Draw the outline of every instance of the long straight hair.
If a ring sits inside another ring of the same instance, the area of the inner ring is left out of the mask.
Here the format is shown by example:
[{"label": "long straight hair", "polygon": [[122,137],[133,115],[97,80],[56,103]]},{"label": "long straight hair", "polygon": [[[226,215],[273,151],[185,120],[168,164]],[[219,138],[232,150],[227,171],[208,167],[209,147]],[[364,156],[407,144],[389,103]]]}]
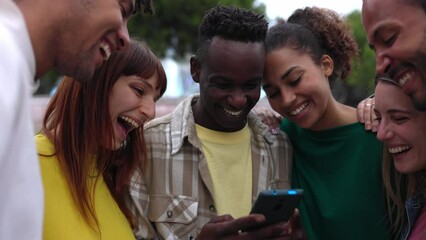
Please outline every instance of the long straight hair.
[{"label": "long straight hair", "polygon": [[[146,158],[146,148],[143,136],[143,126],[129,133],[125,146],[116,151],[110,150],[108,146],[113,146],[113,129],[109,106],[109,96],[112,88],[119,77],[137,75],[146,79],[156,74],[158,78],[157,86],[162,96],[166,89],[167,80],[164,70],[160,61],[145,43],[132,40],[128,49],[124,51],[113,53],[100,69],[96,71],[91,81],[81,82],[69,77],[64,78],[48,105],[43,122],[42,131],[55,145],[55,153],[66,178],[75,203],[85,220],[93,227],[100,229],[94,206],[94,190],[100,175],[102,175],[112,195],[132,226],[135,226],[135,218],[125,204],[126,193],[129,188],[131,176],[137,170],[142,171]],[[95,184],[89,185],[89,178],[96,177]]]}]

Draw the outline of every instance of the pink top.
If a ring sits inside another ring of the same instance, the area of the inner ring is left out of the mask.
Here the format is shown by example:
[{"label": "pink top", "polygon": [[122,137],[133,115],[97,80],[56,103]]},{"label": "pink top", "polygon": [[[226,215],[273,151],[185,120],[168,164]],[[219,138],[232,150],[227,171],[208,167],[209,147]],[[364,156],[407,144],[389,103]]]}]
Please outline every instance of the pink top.
[{"label": "pink top", "polygon": [[425,240],[426,238],[426,207],[423,207],[422,211],[416,221],[410,235],[409,234],[408,240]]}]

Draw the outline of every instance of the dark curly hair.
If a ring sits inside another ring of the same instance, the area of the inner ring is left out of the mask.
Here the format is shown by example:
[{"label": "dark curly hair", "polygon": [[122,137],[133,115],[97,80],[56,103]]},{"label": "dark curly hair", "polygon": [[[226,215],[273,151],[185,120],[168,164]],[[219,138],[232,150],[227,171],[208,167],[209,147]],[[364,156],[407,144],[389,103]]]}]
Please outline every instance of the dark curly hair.
[{"label": "dark curly hair", "polygon": [[264,42],[268,26],[268,22],[264,16],[253,12],[253,11],[233,6],[227,6],[217,5],[217,6],[207,11],[199,27],[198,40],[199,47],[198,49],[197,56],[199,59],[204,57],[213,37],[218,36],[227,40],[234,40],[244,42]]},{"label": "dark curly hair", "polygon": [[328,9],[313,7],[306,8],[297,10],[289,17],[287,23],[283,20],[279,20],[276,25],[269,29],[265,42],[267,53],[275,49],[283,47],[288,45],[297,50],[306,53],[310,55],[315,63],[320,64],[321,57],[325,54],[329,55],[332,59],[334,63],[334,68],[333,72],[329,78],[330,83],[339,78],[343,80],[347,78],[351,71],[351,64],[353,59],[358,57],[358,47],[351,30],[348,26],[336,12]]},{"label": "dark curly hair", "polygon": [[145,14],[150,14],[150,15],[154,14],[154,10],[152,0],[136,0],[135,5],[134,11],[133,14],[136,14],[137,12],[141,12]]}]

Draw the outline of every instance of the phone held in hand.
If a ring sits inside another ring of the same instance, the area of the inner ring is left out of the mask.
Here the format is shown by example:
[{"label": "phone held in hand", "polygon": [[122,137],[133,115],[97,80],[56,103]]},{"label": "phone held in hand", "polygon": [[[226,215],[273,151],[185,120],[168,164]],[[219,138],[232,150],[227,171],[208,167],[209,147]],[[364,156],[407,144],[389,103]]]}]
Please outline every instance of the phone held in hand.
[{"label": "phone held in hand", "polygon": [[266,219],[265,225],[269,225],[275,223],[288,221],[293,214],[294,210],[300,202],[303,196],[303,189],[278,189],[276,190],[268,190],[260,192],[252,208],[250,213],[259,213],[264,215]]}]

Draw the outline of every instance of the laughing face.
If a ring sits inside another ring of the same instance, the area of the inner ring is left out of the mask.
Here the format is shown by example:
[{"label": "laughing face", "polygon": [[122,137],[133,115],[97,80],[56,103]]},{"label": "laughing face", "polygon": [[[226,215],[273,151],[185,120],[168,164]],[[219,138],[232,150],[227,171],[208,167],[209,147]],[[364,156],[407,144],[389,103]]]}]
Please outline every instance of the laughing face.
[{"label": "laughing face", "polygon": [[90,80],[96,70],[108,59],[112,52],[122,50],[128,47],[129,43],[129,36],[127,28],[127,22],[134,10],[134,0],[94,0],[90,1],[70,1],[68,8],[70,13],[62,18],[59,28],[54,30],[52,39],[50,44],[51,48],[51,53],[55,53],[53,65],[56,70],[65,75],[71,76],[79,80],[84,81]]},{"label": "laughing face", "polygon": [[362,20],[371,48],[376,52],[376,71],[378,75],[386,74],[401,85],[404,93],[410,96],[416,108],[420,110],[426,110],[426,11],[419,5],[415,5],[416,0],[410,5],[408,1],[396,0],[364,0],[362,10]]},{"label": "laughing face", "polygon": [[158,99],[160,95],[160,90],[158,87],[158,79],[156,74],[155,74],[147,79],[139,78],[141,77],[135,75],[129,76],[121,76],[115,83],[110,93],[109,104],[109,109],[113,126],[114,140],[114,144],[113,149],[116,150],[121,147],[130,132],[143,126],[145,122],[155,117],[155,103]]},{"label": "laughing face", "polygon": [[379,121],[379,126],[377,134],[377,138],[388,146],[388,150],[392,154],[396,170],[403,173],[411,173],[426,169],[426,148],[424,139],[426,139],[426,112],[418,111],[412,104],[408,96],[403,93],[401,89],[397,85],[380,80],[376,87],[375,94],[375,112]]},{"label": "laughing face", "polygon": [[210,45],[204,61],[201,63],[195,56],[191,60],[191,71],[194,81],[200,83],[200,97],[197,102],[193,107],[195,122],[204,127],[214,130],[228,132],[241,130],[245,125],[247,121],[247,115],[257,102],[260,96],[260,86],[263,75],[265,60],[265,52],[263,43],[248,43],[236,41],[226,40],[219,37],[214,37]]},{"label": "laughing face", "polygon": [[[289,120],[306,129],[319,130],[326,128],[325,120],[324,116],[326,113],[329,103],[332,99],[331,90],[326,76],[330,75],[332,70],[329,64],[325,64],[329,67],[325,68],[314,63],[310,55],[297,51],[290,47],[285,46],[269,52],[266,56],[265,74],[263,83],[263,87],[268,98],[270,104],[273,109]],[[331,59],[327,57],[323,58],[330,63]]]}]

